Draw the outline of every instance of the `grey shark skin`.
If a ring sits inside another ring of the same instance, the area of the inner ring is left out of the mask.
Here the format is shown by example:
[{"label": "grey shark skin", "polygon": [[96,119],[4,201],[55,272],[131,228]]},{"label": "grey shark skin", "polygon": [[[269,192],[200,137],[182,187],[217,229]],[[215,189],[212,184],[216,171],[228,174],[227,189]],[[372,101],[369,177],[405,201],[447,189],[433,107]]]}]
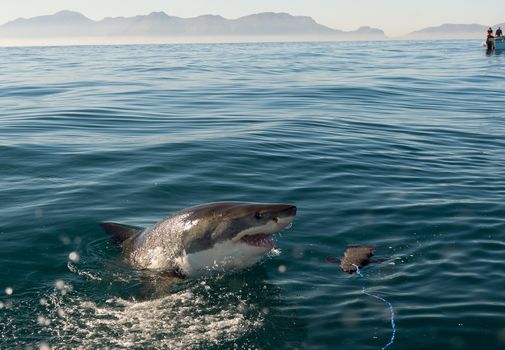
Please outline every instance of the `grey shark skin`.
[{"label": "grey shark skin", "polygon": [[102,227],[123,250],[128,260],[135,268],[165,271],[174,271],[185,276],[199,275],[215,270],[223,271],[244,268],[255,264],[274,247],[272,235],[282,230],[292,222],[296,214],[296,207],[288,204],[269,204],[238,202],[217,202],[184,209],[169,216],[147,229],[111,223],[101,223]]}]

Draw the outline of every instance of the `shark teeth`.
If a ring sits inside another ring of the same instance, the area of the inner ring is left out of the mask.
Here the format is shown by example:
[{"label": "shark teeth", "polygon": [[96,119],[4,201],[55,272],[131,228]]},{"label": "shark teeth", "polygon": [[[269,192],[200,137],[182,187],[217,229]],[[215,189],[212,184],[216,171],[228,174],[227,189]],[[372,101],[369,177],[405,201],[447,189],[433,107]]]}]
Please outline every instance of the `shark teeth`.
[{"label": "shark teeth", "polygon": [[274,248],[274,243],[272,238],[270,234],[260,233],[259,234],[247,235],[243,236],[240,240],[240,241],[252,246],[265,248],[270,249]]}]

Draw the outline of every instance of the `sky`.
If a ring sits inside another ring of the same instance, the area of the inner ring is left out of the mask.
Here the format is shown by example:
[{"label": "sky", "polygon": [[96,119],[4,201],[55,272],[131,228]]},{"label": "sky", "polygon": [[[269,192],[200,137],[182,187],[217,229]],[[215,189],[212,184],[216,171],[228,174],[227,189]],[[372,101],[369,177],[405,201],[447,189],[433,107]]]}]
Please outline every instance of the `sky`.
[{"label": "sky", "polygon": [[145,14],[155,11],[163,11],[170,15],[182,17],[193,17],[205,14],[217,14],[227,18],[236,18],[258,12],[287,12],[293,15],[304,15],[313,17],[318,23],[337,29],[352,30],[365,25],[383,29],[388,36],[400,36],[416,30],[445,23],[476,23],[488,26],[505,22],[505,11],[499,10],[503,8],[503,0],[488,0],[484,2],[476,0],[365,0],[358,1],[352,0],[179,0],[173,1],[169,0],[0,0],[0,24],[21,17],[25,18],[55,13],[61,10],[72,10],[80,12],[95,21],[106,17],[129,16]]}]

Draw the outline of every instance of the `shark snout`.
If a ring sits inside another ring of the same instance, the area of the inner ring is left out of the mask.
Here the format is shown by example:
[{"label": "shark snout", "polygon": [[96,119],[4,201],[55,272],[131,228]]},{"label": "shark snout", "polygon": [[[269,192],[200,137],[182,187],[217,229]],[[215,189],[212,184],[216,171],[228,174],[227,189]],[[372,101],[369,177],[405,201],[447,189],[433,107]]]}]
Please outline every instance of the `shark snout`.
[{"label": "shark snout", "polygon": [[297,207],[293,205],[290,205],[286,210],[288,214],[288,216],[293,216],[293,217],[295,216],[297,211]]},{"label": "shark snout", "polygon": [[296,206],[292,205],[283,205],[282,207],[277,210],[273,219],[276,225],[278,230],[280,230],[285,227],[289,225],[293,220],[296,215],[297,210]]},{"label": "shark snout", "polygon": [[297,207],[293,205],[287,204],[274,204],[276,205],[265,206],[264,210],[265,212],[269,212],[276,216],[281,218],[284,217],[288,217],[295,216],[297,211]]},{"label": "shark snout", "polygon": [[292,205],[282,205],[277,211],[273,221],[278,221],[281,219],[288,218],[292,219],[296,216],[297,208],[296,206]]}]

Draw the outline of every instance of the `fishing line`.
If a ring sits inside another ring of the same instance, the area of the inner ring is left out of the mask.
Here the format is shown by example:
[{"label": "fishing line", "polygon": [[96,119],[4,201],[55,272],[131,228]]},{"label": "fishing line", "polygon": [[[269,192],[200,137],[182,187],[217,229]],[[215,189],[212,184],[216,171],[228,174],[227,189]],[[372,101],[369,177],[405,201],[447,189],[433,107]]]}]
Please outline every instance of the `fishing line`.
[{"label": "fishing line", "polygon": [[395,338],[396,332],[396,326],[394,316],[395,316],[393,306],[390,302],[383,298],[378,296],[371,293],[366,290],[366,280],[364,275],[360,269],[356,264],[351,264],[356,268],[356,272],[362,279],[362,292],[366,295],[374,298],[379,300],[383,302],[389,306],[391,316],[391,320],[392,334],[390,340],[382,349],[383,350],[387,348],[391,345],[393,344]]}]

